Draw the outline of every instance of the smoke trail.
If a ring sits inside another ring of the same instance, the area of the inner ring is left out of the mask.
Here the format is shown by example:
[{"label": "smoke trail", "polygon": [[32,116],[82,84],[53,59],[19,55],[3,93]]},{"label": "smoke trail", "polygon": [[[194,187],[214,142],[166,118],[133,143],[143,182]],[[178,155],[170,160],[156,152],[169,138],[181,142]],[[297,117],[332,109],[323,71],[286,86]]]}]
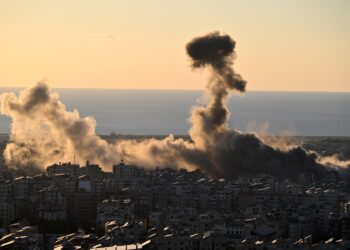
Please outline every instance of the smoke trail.
[{"label": "smoke trail", "polygon": [[333,167],[338,168],[344,168],[346,169],[350,167],[350,160],[340,160],[338,156],[336,155],[332,155],[334,156],[319,157],[318,161],[322,164],[324,165]]},{"label": "smoke trail", "polygon": [[245,134],[228,128],[228,120],[230,113],[227,107],[227,97],[235,90],[241,92],[245,91],[246,82],[233,69],[233,59],[235,59],[235,42],[227,35],[223,35],[218,32],[214,32],[204,36],[193,39],[186,47],[187,53],[191,59],[193,69],[205,67],[211,69],[212,76],[206,88],[209,98],[207,105],[194,107],[191,114],[191,127],[189,133],[191,141],[176,139],[171,135],[162,140],[152,139],[140,141],[131,140],[119,141],[111,145],[98,137],[95,133],[95,121],[90,117],[80,118],[78,111],[69,112],[59,100],[58,95],[51,92],[46,84],[40,83],[31,88],[25,90],[17,97],[11,93],[5,93],[0,96],[1,113],[12,117],[10,142],[7,146],[4,154],[7,164],[18,167],[32,165],[44,167],[54,162],[71,160],[75,156],[78,161],[84,161],[88,159],[108,168],[119,159],[145,167],[168,167],[194,169],[198,168],[215,177],[229,178],[241,173],[266,173],[284,175],[291,175],[303,172],[318,174],[324,173],[326,168],[317,162],[318,154],[309,153],[300,147],[285,146],[280,148],[278,140],[270,140],[253,133]]},{"label": "smoke trail", "polygon": [[235,42],[228,35],[220,35],[217,31],[205,36],[193,39],[186,47],[188,54],[192,60],[192,68],[198,68],[208,66],[212,69],[212,77],[207,86],[207,91],[210,97],[209,103],[207,107],[198,107],[193,109],[191,121],[193,126],[190,131],[191,138],[200,149],[208,151],[219,138],[218,137],[221,133],[228,130],[228,126],[227,121],[229,117],[229,112],[226,106],[226,100],[230,90],[235,89],[244,93],[246,83],[241,76],[235,73],[232,67],[233,61],[235,54]]}]

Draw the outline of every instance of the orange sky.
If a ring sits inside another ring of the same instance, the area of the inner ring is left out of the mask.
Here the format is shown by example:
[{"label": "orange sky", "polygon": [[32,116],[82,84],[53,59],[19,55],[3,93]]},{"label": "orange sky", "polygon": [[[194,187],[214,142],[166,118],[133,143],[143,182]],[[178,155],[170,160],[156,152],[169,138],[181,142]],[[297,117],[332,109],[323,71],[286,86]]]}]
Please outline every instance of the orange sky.
[{"label": "orange sky", "polygon": [[238,1],[207,1],[203,0],[185,1],[158,1],[74,0],[49,1],[45,0],[29,1],[12,0],[0,2],[0,86],[27,86],[45,78],[50,85],[55,87],[171,89],[202,89],[206,81],[206,73],[194,72],[188,67],[190,63],[185,53],[185,45],[193,37],[217,30],[230,34],[237,41],[237,57],[235,68],[248,82],[248,90],[309,91],[350,91],[350,1],[345,0],[323,1],[262,1],[258,0]]}]

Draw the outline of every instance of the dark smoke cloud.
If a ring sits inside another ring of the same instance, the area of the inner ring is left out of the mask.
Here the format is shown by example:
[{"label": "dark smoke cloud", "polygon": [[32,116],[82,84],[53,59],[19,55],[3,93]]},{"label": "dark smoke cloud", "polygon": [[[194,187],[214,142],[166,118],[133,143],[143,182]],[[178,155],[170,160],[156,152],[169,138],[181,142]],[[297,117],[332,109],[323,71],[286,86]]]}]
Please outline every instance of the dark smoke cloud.
[{"label": "dark smoke cloud", "polygon": [[207,66],[211,66],[218,76],[223,78],[223,83],[227,85],[227,87],[231,89],[235,89],[241,92],[245,92],[246,81],[244,81],[240,75],[235,73],[232,67],[234,56],[235,58],[235,49],[236,43],[230,36],[226,35],[222,35],[218,32],[214,32],[205,36],[199,37],[192,40],[186,47],[188,54],[192,60],[192,68],[198,68]]},{"label": "dark smoke cloud", "polygon": [[0,95],[1,113],[12,118],[10,141],[5,150],[4,154],[7,164],[14,167],[22,167],[33,165],[44,167],[58,161],[67,161],[76,158],[78,162],[83,162],[88,159],[101,165],[106,169],[110,169],[111,165],[121,159],[140,166],[152,168],[159,166],[163,167],[186,168],[190,170],[198,168],[215,177],[231,178],[238,174],[245,173],[264,173],[289,176],[301,173],[309,173],[320,175],[326,172],[327,168],[318,162],[323,162],[317,154],[308,152],[298,146],[293,146],[278,139],[272,139],[252,133],[246,134],[229,128],[228,123],[230,113],[227,107],[227,99],[233,90],[245,92],[246,81],[232,68],[235,57],[235,41],[228,36],[217,32],[193,39],[186,47],[187,53],[191,59],[193,68],[207,67],[213,73],[206,87],[206,92],[209,97],[207,105],[193,107],[191,114],[191,127],[189,133],[191,140],[176,139],[171,135],[162,140],[150,139],[141,141],[131,140],[119,141],[113,144],[108,143],[95,134],[95,122],[91,117],[81,118],[77,110],[68,111],[65,106],[59,99],[58,94],[52,92],[46,84],[40,83],[21,92],[18,97],[12,93],[4,93]]}]

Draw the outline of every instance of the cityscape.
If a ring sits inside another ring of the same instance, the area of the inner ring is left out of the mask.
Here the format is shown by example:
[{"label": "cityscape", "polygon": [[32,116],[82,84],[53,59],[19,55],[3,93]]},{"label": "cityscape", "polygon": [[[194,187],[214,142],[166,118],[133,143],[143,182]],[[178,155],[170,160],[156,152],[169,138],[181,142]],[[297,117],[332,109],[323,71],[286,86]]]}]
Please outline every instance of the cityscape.
[{"label": "cityscape", "polygon": [[256,175],[242,175],[230,180],[210,178],[200,170],[190,171],[183,169],[159,168],[148,170],[122,162],[113,166],[113,172],[105,172],[98,166],[87,161],[84,167],[73,163],[58,163],[47,167],[45,173],[33,176],[23,176],[14,178],[11,170],[3,171],[0,183],[0,219],[3,230],[10,230],[0,240],[0,249],[167,249],[312,249],[336,249],[350,247],[350,178],[342,178],[337,171],[330,171],[322,180],[306,173],[292,178],[264,174]]},{"label": "cityscape", "polygon": [[350,0],[286,1],[266,0],[179,1],[91,0],[57,1],[38,0],[34,1],[0,1],[0,250],[136,250],[327,250],[350,249],[350,31]]}]

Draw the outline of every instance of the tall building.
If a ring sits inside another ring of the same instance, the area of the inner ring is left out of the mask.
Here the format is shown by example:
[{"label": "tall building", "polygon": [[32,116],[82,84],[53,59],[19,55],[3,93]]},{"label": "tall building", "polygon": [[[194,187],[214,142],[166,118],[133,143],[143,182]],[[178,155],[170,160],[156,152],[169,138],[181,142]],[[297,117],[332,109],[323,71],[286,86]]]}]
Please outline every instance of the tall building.
[{"label": "tall building", "polygon": [[14,207],[13,200],[12,185],[10,181],[6,180],[0,180],[0,227],[5,227],[7,226],[12,222],[14,214]]},{"label": "tall building", "polygon": [[121,187],[125,186],[129,186],[132,182],[134,180],[140,176],[140,170],[137,166],[133,165],[129,165],[125,164],[123,160],[118,164],[117,165],[113,165],[113,175]]},{"label": "tall building", "polygon": [[71,162],[67,162],[69,163],[62,163],[56,164],[56,163],[46,168],[46,173],[47,171],[48,176],[52,176],[56,174],[68,174],[71,176],[79,176],[79,172],[80,166],[77,164],[71,164]]}]

